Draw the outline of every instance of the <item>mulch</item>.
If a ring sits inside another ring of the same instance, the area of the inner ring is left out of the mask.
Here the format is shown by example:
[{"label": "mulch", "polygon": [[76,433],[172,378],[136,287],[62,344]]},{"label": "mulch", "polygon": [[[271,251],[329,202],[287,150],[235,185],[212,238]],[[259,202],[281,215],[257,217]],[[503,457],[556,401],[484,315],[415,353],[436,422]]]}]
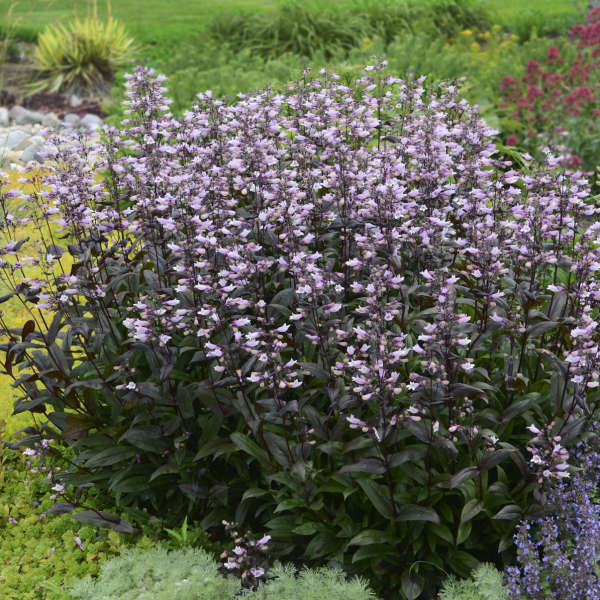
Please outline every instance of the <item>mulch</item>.
[{"label": "mulch", "polygon": [[75,107],[71,106],[69,97],[65,94],[44,92],[32,95],[23,99],[21,104],[27,109],[43,112],[54,112],[59,118],[63,118],[65,114],[72,113],[82,117],[86,114],[94,114],[102,118],[106,118],[106,113],[103,112],[98,102],[86,99],[82,99],[82,103]]},{"label": "mulch", "polygon": [[82,99],[82,103],[76,107],[71,106],[69,96],[59,93],[51,93],[47,92],[37,93],[23,98],[19,100],[15,94],[7,90],[0,90],[0,105],[10,108],[16,104],[19,104],[28,109],[45,113],[54,112],[61,120],[65,114],[72,113],[82,117],[86,114],[92,113],[104,119],[106,114],[101,108],[99,103],[95,101],[86,99]]},{"label": "mulch", "polygon": [[0,106],[10,108],[17,104],[29,109],[45,113],[54,112],[61,120],[67,113],[74,113],[81,117],[91,113],[103,118],[107,117],[100,107],[100,102],[107,99],[108,93],[102,98],[78,95],[83,103],[74,108],[70,103],[70,94],[42,92],[23,97],[23,91],[27,83],[31,80],[33,73],[33,61],[32,56],[35,48],[34,44],[19,43],[24,52],[20,60],[8,60],[2,67],[2,75],[0,79]]}]

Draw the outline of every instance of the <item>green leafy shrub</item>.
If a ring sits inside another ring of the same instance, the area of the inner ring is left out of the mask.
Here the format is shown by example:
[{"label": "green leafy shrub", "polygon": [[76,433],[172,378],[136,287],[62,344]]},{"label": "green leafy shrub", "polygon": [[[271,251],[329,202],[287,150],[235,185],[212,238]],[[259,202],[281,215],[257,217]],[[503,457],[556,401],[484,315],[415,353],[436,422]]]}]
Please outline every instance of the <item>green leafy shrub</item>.
[{"label": "green leafy shrub", "polygon": [[205,33],[218,44],[227,43],[237,50],[247,49],[264,59],[276,58],[287,52],[310,58],[318,51],[323,52],[327,59],[331,59],[330,48],[340,48],[347,53],[352,47],[360,46],[363,37],[380,36],[387,44],[400,35],[422,33],[447,38],[458,31],[469,27],[484,30],[491,24],[485,10],[470,3],[451,0],[433,3],[396,3],[382,4],[345,11],[313,12],[297,2],[286,3],[276,14],[226,15],[214,19],[208,26]]},{"label": "green leafy shrub", "polygon": [[76,19],[66,26],[58,24],[48,26],[38,35],[35,57],[35,80],[29,85],[29,92],[76,90],[103,90],[112,81],[116,69],[125,65],[131,60],[134,50],[133,40],[128,37],[123,26],[111,18],[105,21],[89,17],[84,20]]},{"label": "green leafy shrub", "polygon": [[330,46],[341,47],[347,50],[368,34],[367,23],[361,16],[340,12],[324,12],[314,13],[298,3],[289,3],[273,15],[257,13],[249,17],[245,15],[225,15],[216,19],[208,25],[205,34],[211,37],[217,44],[226,43],[238,49],[245,49],[264,59],[275,58],[287,52],[291,52],[300,56],[310,57],[319,50],[328,54]]},{"label": "green leafy shrub", "polygon": [[386,45],[397,39],[407,35],[426,35],[434,39],[445,41],[462,30],[469,29],[479,31],[486,31],[491,27],[492,23],[490,16],[482,5],[462,0],[442,0],[434,2],[396,2],[392,1],[366,6],[356,11],[368,18],[371,34],[381,36]]},{"label": "green leafy shrub", "polygon": [[[378,35],[364,38],[359,45],[346,51],[342,48],[330,48],[328,56],[317,50],[306,64],[300,56],[290,53],[272,59],[264,60],[247,49],[237,50],[227,43],[217,44],[206,38],[195,38],[175,49],[170,59],[161,64],[161,68],[169,77],[169,96],[173,99],[172,109],[176,115],[191,107],[199,90],[210,90],[217,97],[231,103],[238,93],[247,93],[269,84],[275,90],[283,88],[307,63],[314,73],[325,67],[339,74],[348,86],[361,75],[361,66],[367,63],[373,55],[386,57],[390,72],[403,78],[410,73],[416,76],[426,75],[429,82],[441,82],[466,77],[461,89],[461,95],[481,108],[483,116],[498,130],[512,131],[514,123],[501,118],[498,110],[499,90],[503,76],[517,65],[524,67],[529,59],[543,61],[549,49],[561,41],[540,38],[519,44],[513,36],[504,33],[496,26],[487,31],[464,30],[449,41],[423,33],[407,33],[388,44]],[[121,105],[115,102],[111,110],[117,123]]]},{"label": "green leafy shrub", "polygon": [[509,17],[503,19],[502,24],[507,30],[516,34],[521,42],[525,42],[538,38],[554,38],[562,35],[564,31],[576,23],[579,16],[578,11],[564,7],[564,11],[556,14],[548,14],[548,10],[542,10],[538,8],[532,9],[524,5],[520,10],[516,11]]},{"label": "green leafy shrub", "polygon": [[[181,112],[189,109],[200,90],[211,90],[215,97],[228,96],[233,99],[239,93],[246,93],[263,88],[269,82],[274,89],[278,89],[290,81],[303,67],[302,59],[298,56],[290,53],[283,56],[265,61],[247,49],[236,52],[228,43],[220,44],[205,41],[202,45],[195,43],[184,44],[174,52],[173,57],[164,64],[165,71],[170,74],[170,96],[173,100],[173,112]],[[312,64],[326,64],[326,59],[322,53],[317,52]]]},{"label": "green leafy shrub", "polygon": [[483,563],[473,572],[471,578],[461,580],[454,577],[449,577],[445,582],[439,596],[439,600],[508,600],[508,595],[503,583],[503,574],[492,565],[487,563]]},{"label": "green leafy shrub", "polygon": [[[351,49],[348,53],[342,48],[329,48],[327,55],[318,49],[308,62],[292,52],[266,61],[247,49],[235,50],[229,43],[217,44],[206,38],[197,38],[180,45],[169,60],[160,65],[169,76],[169,97],[173,100],[172,109],[177,114],[189,109],[193,103],[199,90],[211,90],[214,96],[231,103],[239,93],[247,93],[263,88],[268,84],[275,90],[283,88],[308,64],[314,73],[325,67],[339,74],[348,86],[361,77],[363,67],[373,55],[381,56],[385,54],[390,66],[390,71],[402,76],[410,72],[416,75],[427,74],[431,81],[448,80],[472,73],[471,80],[489,95],[488,86],[495,92],[505,69],[515,61],[506,61],[506,67],[501,68],[497,79],[490,86],[482,82],[480,70],[475,70],[471,53],[446,47],[443,41],[424,35],[408,35],[394,41],[387,49],[382,37],[364,38],[360,46]],[[117,115],[119,107],[113,107],[112,113]],[[504,52],[512,49],[503,47]]]},{"label": "green leafy shrub", "polygon": [[[567,475],[566,450],[598,408],[596,305],[600,235],[589,219],[599,211],[581,174],[565,174],[555,160],[538,166],[523,159],[521,170],[496,159],[490,130],[453,86],[425,87],[422,80],[403,81],[384,76],[382,63],[349,88],[327,70],[277,93],[267,90],[227,105],[207,93],[180,121],[169,113],[160,78],[141,66],[129,78],[126,130],[108,130],[106,141],[92,149],[58,146],[51,172],[25,205],[43,240],[38,256],[23,255],[18,219],[4,211],[1,273],[31,310],[31,321],[10,330],[3,365],[23,393],[14,412],[34,411],[41,423],[22,444],[53,438],[73,451],[72,467],[59,475],[63,486],[93,484],[124,507],[143,509],[178,527],[185,516],[220,538],[223,519],[271,536],[274,557],[315,566],[336,562],[348,573],[366,575],[377,593],[414,599],[436,593],[440,569],[467,577],[479,562],[511,558],[513,525],[537,516],[544,502],[547,481]],[[30,265],[45,275],[20,278]],[[110,514],[90,521],[111,526]]]},{"label": "green leafy shrub", "polygon": [[[94,527],[77,522],[67,514],[51,514],[57,495],[49,478],[51,472],[58,473],[63,463],[49,460],[36,451],[25,453],[0,446],[0,564],[0,587],[2,600],[38,600],[45,597],[50,589],[60,589],[65,583],[88,574],[96,575],[103,561],[122,552],[126,547],[136,544],[141,548],[150,547],[150,540],[144,536],[128,536],[112,531],[102,534]],[[92,492],[85,497],[86,506],[107,508],[106,499]],[[0,445],[2,442],[2,425],[0,421]]]}]

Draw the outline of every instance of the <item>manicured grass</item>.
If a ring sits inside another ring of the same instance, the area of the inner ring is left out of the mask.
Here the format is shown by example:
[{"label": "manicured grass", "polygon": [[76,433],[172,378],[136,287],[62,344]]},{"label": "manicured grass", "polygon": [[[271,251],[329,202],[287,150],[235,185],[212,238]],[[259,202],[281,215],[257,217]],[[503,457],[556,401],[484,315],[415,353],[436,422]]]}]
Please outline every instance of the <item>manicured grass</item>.
[{"label": "manicured grass", "polygon": [[[213,18],[221,14],[276,10],[282,3],[278,0],[224,0],[220,3],[213,0],[179,0],[175,3],[158,0],[112,0],[112,14],[126,25],[131,34],[141,41],[148,43],[160,43],[167,40],[176,41],[197,33]],[[577,12],[571,0],[529,0],[525,2],[518,0],[479,0],[501,24],[508,24],[520,15],[538,15],[544,19],[566,17]],[[73,0],[19,0],[13,13],[21,29],[35,31],[49,23],[67,20],[73,16]],[[372,5],[391,3],[393,0],[330,0],[326,3],[307,0],[302,5],[319,10],[328,9],[367,8]],[[6,25],[6,15],[12,0],[0,0],[0,25]],[[98,15],[106,16],[106,0],[98,0]],[[87,11],[85,0],[78,0],[78,14],[83,17]],[[432,3],[437,0],[424,0]]]}]

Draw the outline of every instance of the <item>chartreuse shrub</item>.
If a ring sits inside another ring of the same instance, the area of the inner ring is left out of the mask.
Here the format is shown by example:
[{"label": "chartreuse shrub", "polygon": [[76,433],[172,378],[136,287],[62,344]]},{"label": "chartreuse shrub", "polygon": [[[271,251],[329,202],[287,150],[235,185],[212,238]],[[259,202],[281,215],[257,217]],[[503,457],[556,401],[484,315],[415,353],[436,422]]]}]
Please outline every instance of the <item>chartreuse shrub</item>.
[{"label": "chartreuse shrub", "polygon": [[[0,420],[6,420],[5,439],[10,439],[10,436],[18,430],[32,423],[32,413],[23,413],[17,416],[12,416],[14,402],[19,396],[18,390],[11,387],[12,379],[5,375],[0,375]],[[19,202],[15,199],[11,199],[8,195],[11,190],[29,192],[40,183],[33,183],[40,174],[35,169],[26,174],[22,174],[16,171],[7,173],[3,199],[6,203],[6,210],[15,214],[19,214]],[[2,304],[2,311],[6,320],[14,326],[23,326],[28,319],[27,309],[16,296]],[[36,231],[32,224],[20,224],[19,228],[23,236],[31,238],[23,246],[23,251],[35,251],[35,244],[31,239],[36,237]],[[10,289],[3,285],[0,288],[0,297],[10,292]],[[4,342],[8,338],[2,337]]]},{"label": "chartreuse shrub", "polygon": [[[569,475],[567,451],[596,412],[599,391],[597,311],[599,258],[597,208],[581,173],[565,173],[554,158],[538,166],[523,157],[518,167],[497,158],[490,129],[452,85],[427,87],[422,79],[405,81],[384,74],[382,63],[349,87],[327,70],[276,93],[266,89],[227,105],[206,92],[180,120],[169,113],[160,78],[141,66],[128,78],[128,122],[123,132],[108,128],[105,141],[91,148],[58,144],[52,170],[25,204],[39,229],[39,253],[24,255],[14,215],[3,213],[2,274],[31,310],[31,319],[2,346],[4,368],[24,394],[14,411],[34,411],[40,423],[21,444],[55,440],[73,453],[71,466],[58,475],[63,486],[91,484],[114,497],[118,506],[160,516],[170,528],[185,518],[223,538],[222,520],[271,536],[271,555],[280,560],[342,566],[347,573],[365,575],[380,596],[413,598],[433,596],[444,571],[466,577],[482,562],[510,562],[515,524],[539,516],[549,482]],[[44,276],[28,277],[28,266],[40,269]],[[92,522],[112,522],[105,512]]]},{"label": "chartreuse shrub", "polygon": [[296,576],[294,567],[277,565],[271,570],[269,580],[255,591],[245,590],[239,595],[239,580],[232,577],[225,577],[218,572],[218,565],[212,557],[201,550],[188,548],[169,552],[160,546],[151,550],[126,550],[121,557],[111,559],[102,566],[99,577],[95,580],[90,577],[75,583],[69,590],[72,600],[111,600],[115,598],[127,600],[233,600],[237,597],[253,600],[320,600],[325,597],[334,600],[367,600],[376,598],[364,581],[357,578],[347,581],[342,571],[333,569],[303,570]]},{"label": "chartreuse shrub", "polygon": [[508,594],[503,583],[503,574],[492,565],[488,563],[482,563],[473,572],[471,578],[465,579],[458,579],[454,577],[450,577],[445,581],[442,589],[438,597],[441,600],[508,600]]},{"label": "chartreuse shrub", "polygon": [[[0,563],[0,587],[2,600],[30,600],[47,598],[50,589],[61,590],[65,583],[84,576],[97,574],[101,563],[135,543],[141,548],[149,548],[150,540],[144,536],[127,536],[115,531],[101,532],[92,526],[77,522],[69,514],[60,514],[60,510],[53,509],[60,488],[51,477],[60,472],[60,463],[42,457],[39,450],[28,450],[24,452],[0,447]],[[90,509],[106,508],[106,498],[101,499],[95,494],[88,494],[80,501]]]}]

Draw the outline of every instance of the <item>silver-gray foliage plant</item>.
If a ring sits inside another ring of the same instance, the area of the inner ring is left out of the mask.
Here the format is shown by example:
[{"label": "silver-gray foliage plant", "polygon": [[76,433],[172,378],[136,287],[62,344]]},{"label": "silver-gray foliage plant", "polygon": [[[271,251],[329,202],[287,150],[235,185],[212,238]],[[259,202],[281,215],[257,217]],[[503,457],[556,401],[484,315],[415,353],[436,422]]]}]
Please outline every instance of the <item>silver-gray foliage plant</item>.
[{"label": "silver-gray foliage plant", "polygon": [[262,584],[257,591],[245,590],[240,594],[239,579],[232,577],[224,577],[217,572],[218,565],[213,558],[200,549],[187,548],[170,552],[162,547],[151,550],[128,549],[119,557],[114,558],[105,563],[97,580],[88,577],[74,584],[70,592],[72,600],[234,600],[239,597],[248,600],[355,600],[375,600],[375,595],[364,580],[357,578],[347,581],[342,570],[330,569],[303,570],[298,573],[291,565],[283,566],[277,563],[271,571],[268,582]]}]

